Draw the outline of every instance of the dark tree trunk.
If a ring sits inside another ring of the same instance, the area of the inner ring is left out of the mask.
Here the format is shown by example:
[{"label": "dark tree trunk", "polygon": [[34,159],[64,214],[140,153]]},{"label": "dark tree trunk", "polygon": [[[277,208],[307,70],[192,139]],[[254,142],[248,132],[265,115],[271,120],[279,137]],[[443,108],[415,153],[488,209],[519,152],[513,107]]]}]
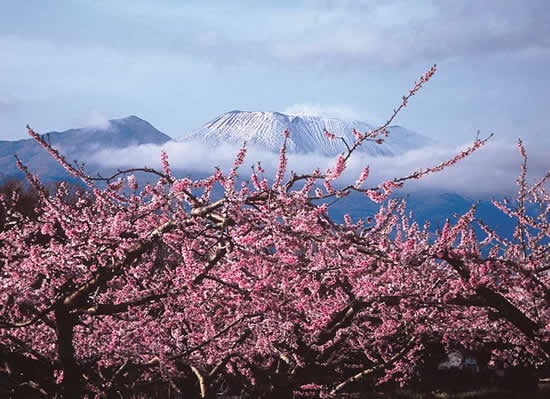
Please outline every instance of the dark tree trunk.
[{"label": "dark tree trunk", "polygon": [[73,342],[74,334],[73,328],[76,322],[76,317],[69,314],[66,309],[61,306],[55,310],[57,342],[57,350],[60,363],[63,371],[62,394],[62,398],[77,398],[81,397],[82,388],[81,383],[81,374],[77,363],[75,360],[75,354]]}]

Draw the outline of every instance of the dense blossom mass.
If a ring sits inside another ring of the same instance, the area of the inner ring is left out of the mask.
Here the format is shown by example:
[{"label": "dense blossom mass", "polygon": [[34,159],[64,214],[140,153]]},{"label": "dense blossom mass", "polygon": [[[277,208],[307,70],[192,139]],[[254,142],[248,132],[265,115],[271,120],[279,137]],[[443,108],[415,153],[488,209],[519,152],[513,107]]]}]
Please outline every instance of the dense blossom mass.
[{"label": "dense blossom mass", "polygon": [[[278,171],[270,178],[257,163],[248,174],[242,171],[247,149],[240,150],[231,171],[218,170],[201,180],[173,176],[166,153],[162,155],[162,170],[142,169],[133,171],[156,177],[157,181],[140,188],[133,173],[122,171],[107,179],[92,178],[66,160],[30,127],[28,132],[88,189],[75,192],[63,184],[52,196],[23,164],[19,165],[38,194],[34,214],[18,212],[16,196],[2,199],[0,263],[0,357],[12,391],[24,385],[46,395],[98,396],[130,391],[152,384],[165,384],[190,396],[210,397],[219,392],[246,392],[256,397],[314,396],[333,397],[366,384],[406,383],[422,363],[426,347],[437,341],[448,348],[488,349],[492,365],[541,364],[550,356],[549,196],[544,187],[550,175],[530,186],[526,182],[526,155],[520,141],[519,146],[524,162],[518,182],[518,198],[493,204],[518,223],[513,238],[503,238],[475,218],[475,207],[452,223],[448,222],[437,232],[416,224],[406,212],[404,203],[387,197],[408,180],[417,179],[450,166],[484,145],[487,139],[477,139],[467,150],[439,165],[369,187],[369,168],[364,168],[353,185],[339,185],[339,178],[357,147],[382,143],[386,127],[434,72],[434,67],[419,80],[384,126],[370,132],[354,133],[355,140],[328,170],[297,175],[287,170],[286,144],[281,147]],[[327,198],[342,198],[354,190],[381,204],[376,214],[355,221],[347,215],[341,223],[329,218]]]}]

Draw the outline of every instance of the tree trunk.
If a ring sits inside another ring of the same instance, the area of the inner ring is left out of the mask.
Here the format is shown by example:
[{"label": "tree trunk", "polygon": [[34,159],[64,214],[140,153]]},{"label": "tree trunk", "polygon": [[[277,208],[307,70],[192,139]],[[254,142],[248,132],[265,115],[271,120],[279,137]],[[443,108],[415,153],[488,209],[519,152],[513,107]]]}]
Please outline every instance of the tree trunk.
[{"label": "tree trunk", "polygon": [[289,382],[288,377],[285,372],[284,374],[275,372],[271,377],[272,390],[267,397],[269,399],[291,399],[294,397],[292,389]]},{"label": "tree trunk", "polygon": [[55,310],[57,342],[57,350],[63,373],[62,387],[62,398],[77,398],[81,397],[81,374],[77,363],[75,359],[73,340],[74,333],[73,329],[76,322],[76,318],[68,313],[64,307],[60,306]]}]

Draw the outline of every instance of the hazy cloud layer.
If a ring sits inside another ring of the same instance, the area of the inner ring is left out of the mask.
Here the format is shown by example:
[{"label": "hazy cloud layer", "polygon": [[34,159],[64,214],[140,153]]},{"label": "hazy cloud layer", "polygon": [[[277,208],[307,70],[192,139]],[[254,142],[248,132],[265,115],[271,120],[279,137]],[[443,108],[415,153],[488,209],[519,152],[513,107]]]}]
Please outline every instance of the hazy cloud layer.
[{"label": "hazy cloud layer", "polygon": [[[370,63],[395,64],[418,61],[440,61],[454,57],[524,51],[547,52],[550,47],[549,2],[545,0],[437,0],[385,0],[314,0],[267,2],[244,1],[237,4],[224,1],[161,1],[151,0],[103,1],[92,2],[60,2],[53,5],[37,4],[29,8],[15,4],[10,7],[13,13],[24,17],[25,28],[23,36],[72,43],[85,43],[90,47],[107,46],[118,49],[154,52],[179,52],[204,57],[217,63],[261,61],[266,58],[305,60],[320,60],[342,64],[352,61],[362,60]],[[0,35],[15,29],[13,16],[7,14],[3,19],[0,15]],[[84,18],[58,18],[62,11],[73,15],[83,11],[94,17],[94,24]],[[45,17],[54,21],[53,26],[40,23]]]},{"label": "hazy cloud layer", "polygon": [[[484,198],[500,194],[512,194],[516,188],[516,181],[521,160],[515,144],[511,142],[493,141],[470,157],[444,171],[407,184],[406,189],[411,191],[428,189],[444,192],[457,192],[468,196]],[[215,166],[227,171],[232,165],[239,146],[227,145],[213,148],[199,142],[170,142],[161,147],[154,145],[143,145],[115,151],[103,150],[93,155],[90,159],[106,167],[117,167],[140,166],[160,167],[159,155],[162,149],[168,153],[172,167],[193,176],[212,172]],[[357,154],[350,160],[348,169],[341,178],[341,182],[346,183],[354,182],[364,166],[370,165],[371,173],[367,183],[369,187],[390,178],[404,176],[415,170],[431,166],[450,158],[464,147],[432,146],[419,150],[411,151],[399,157],[371,157]],[[289,158],[289,169],[298,172],[311,172],[318,166],[323,170],[334,165],[335,159],[312,154],[301,155],[291,154]],[[247,168],[259,160],[267,171],[267,177],[273,176],[278,163],[278,155],[252,147],[248,149],[246,160],[240,173],[245,179],[251,169]],[[548,171],[547,152],[539,147],[527,145],[529,157],[529,175],[534,178],[544,175]]]},{"label": "hazy cloud layer", "polygon": [[550,26],[547,21],[550,10],[550,2],[543,0],[532,0],[528,1],[512,0],[456,1],[452,0],[412,2],[404,0],[351,2],[347,1],[329,1],[317,11],[318,23],[313,26],[298,39],[273,43],[273,54],[280,57],[295,59],[331,59],[340,64],[352,59],[385,64],[401,64],[409,62],[432,60],[442,61],[449,58],[476,55],[488,55],[506,52],[531,51],[548,53],[550,46]]},{"label": "hazy cloud layer", "polygon": [[[160,40],[170,33],[159,29],[154,36],[158,37],[157,47],[169,49],[173,44],[199,55],[213,57],[228,62],[258,60],[267,57],[282,59],[320,61],[342,65],[351,61],[362,61],[381,64],[401,64],[411,62],[441,61],[449,58],[473,55],[489,55],[504,52],[532,51],[547,52],[550,46],[550,28],[546,18],[550,13],[550,3],[545,0],[485,0],[439,1],[421,0],[412,2],[408,0],[368,1],[353,0],[280,2],[276,5],[249,1],[242,8],[226,2],[190,2],[184,3],[140,0],[127,7],[121,2],[101,2],[102,9],[124,19],[147,18],[167,22],[175,20],[185,21],[186,34],[179,30],[171,32],[178,40]],[[153,39],[144,37],[143,42],[152,44]]]}]

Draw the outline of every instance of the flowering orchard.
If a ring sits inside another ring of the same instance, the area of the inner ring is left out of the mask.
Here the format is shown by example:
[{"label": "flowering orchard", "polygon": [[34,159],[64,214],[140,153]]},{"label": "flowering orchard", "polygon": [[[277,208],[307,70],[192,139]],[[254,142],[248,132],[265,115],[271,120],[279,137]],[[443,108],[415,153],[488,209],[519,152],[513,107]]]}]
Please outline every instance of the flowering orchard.
[{"label": "flowering orchard", "polygon": [[[468,156],[487,141],[477,138],[469,148],[447,162],[374,186],[368,184],[369,169],[363,171],[352,186],[337,183],[356,147],[382,142],[387,126],[435,71],[434,67],[419,80],[385,124],[372,132],[354,132],[355,138],[331,169],[300,175],[287,171],[286,146],[281,147],[279,167],[274,177],[266,176],[259,163],[248,174],[242,171],[247,148],[239,151],[232,169],[198,180],[173,176],[166,154],[162,154],[162,169],[123,170],[108,178],[91,178],[80,168],[71,164],[29,127],[29,134],[58,160],[70,174],[81,179],[88,189],[72,195],[64,184],[51,196],[43,189],[38,178],[18,162],[38,196],[34,217],[17,211],[11,198],[2,199],[3,218],[0,235],[0,359],[4,393],[24,388],[49,397],[107,396],[162,385],[187,397],[211,397],[222,391],[259,397],[339,396],[368,384],[405,383],[414,375],[427,344],[436,341],[451,347],[490,348],[492,361],[507,364],[540,364],[550,356],[549,201],[544,179],[528,187],[525,161],[521,170],[517,200],[494,204],[518,224],[513,239],[502,238],[482,223],[483,238],[474,234],[475,208],[435,234],[409,219],[404,203],[385,199],[406,181],[434,173]],[[325,198],[345,196],[355,190],[382,205],[373,217],[339,223],[329,217]],[[140,189],[132,173],[140,170],[158,179]]]}]

